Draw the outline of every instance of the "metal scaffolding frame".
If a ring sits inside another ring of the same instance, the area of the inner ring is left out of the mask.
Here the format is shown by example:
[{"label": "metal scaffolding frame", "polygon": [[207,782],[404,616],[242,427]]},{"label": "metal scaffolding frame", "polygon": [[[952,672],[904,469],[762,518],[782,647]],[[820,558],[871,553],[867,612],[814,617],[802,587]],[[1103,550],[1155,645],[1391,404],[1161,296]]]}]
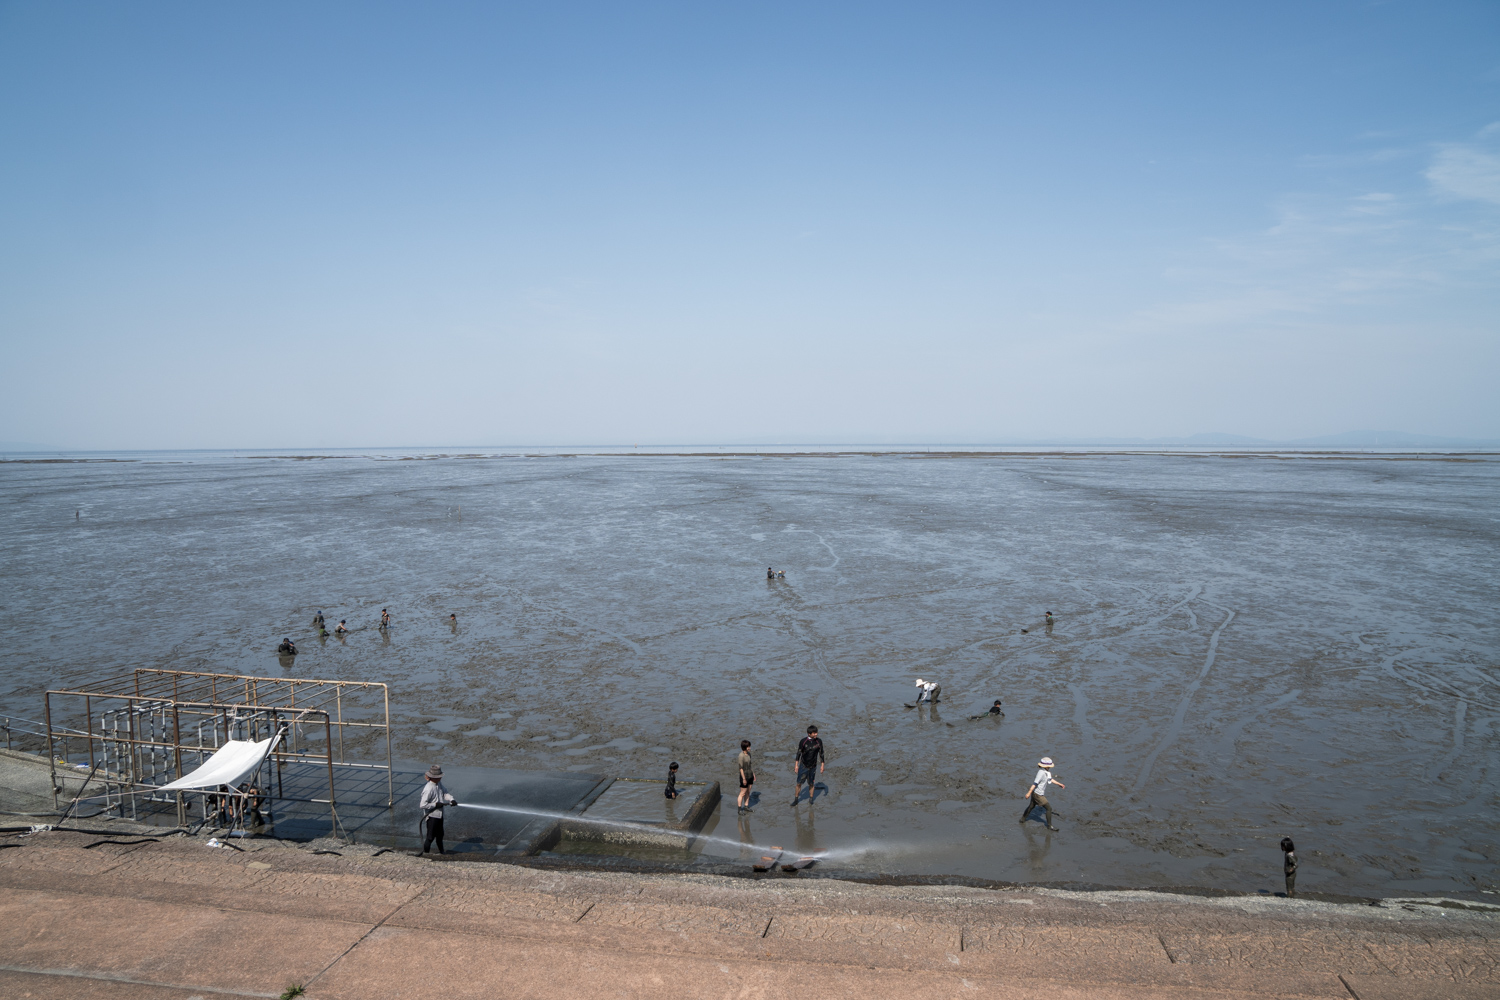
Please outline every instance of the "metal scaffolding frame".
[{"label": "metal scaffolding frame", "polygon": [[[285,735],[265,764],[274,768],[279,799],[281,770],[288,764],[313,764],[328,772],[328,797],[290,800],[328,804],[335,832],[338,827],[334,773],[335,767],[386,770],[389,806],[394,802],[388,687],[385,683],[266,677],[139,667],[129,673],[81,686],[47,691],[44,699],[48,757],[51,762],[54,808],[58,805],[58,765],[98,774],[106,789],[105,808],[135,814],[137,798],[175,803],[180,824],[187,816],[183,792],[152,794],[150,788],[176,780],[208,758],[227,740],[269,738],[281,730]],[[386,764],[356,762],[345,759],[345,729],[354,730],[349,742],[364,743],[362,737],[384,733]],[[81,698],[81,725],[65,726],[55,722],[54,697],[59,700],[60,715],[76,716]],[[205,822],[216,793],[200,793]],[[86,754],[78,753],[78,744],[86,745]]]}]

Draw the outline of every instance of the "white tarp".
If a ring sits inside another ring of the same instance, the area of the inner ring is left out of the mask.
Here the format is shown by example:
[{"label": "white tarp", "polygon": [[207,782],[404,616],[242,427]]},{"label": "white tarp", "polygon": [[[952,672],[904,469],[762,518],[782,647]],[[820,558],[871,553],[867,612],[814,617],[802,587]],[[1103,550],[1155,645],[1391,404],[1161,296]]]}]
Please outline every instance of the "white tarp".
[{"label": "white tarp", "polygon": [[161,791],[170,790],[215,789],[220,785],[234,786],[256,771],[280,738],[279,734],[273,738],[257,742],[232,740],[227,742],[196,770],[173,782],[159,787]]}]

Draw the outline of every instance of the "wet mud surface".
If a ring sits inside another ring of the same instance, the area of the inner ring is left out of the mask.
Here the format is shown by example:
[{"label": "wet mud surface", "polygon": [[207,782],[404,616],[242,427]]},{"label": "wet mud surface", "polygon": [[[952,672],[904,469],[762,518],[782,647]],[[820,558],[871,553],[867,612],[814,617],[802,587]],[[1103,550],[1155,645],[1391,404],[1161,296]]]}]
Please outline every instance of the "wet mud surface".
[{"label": "wet mud surface", "polygon": [[[8,626],[0,663],[0,713],[39,718],[43,689],[141,666],[390,682],[402,761],[664,777],[669,760],[682,762],[681,781],[720,780],[732,797],[738,740],[754,740],[758,775],[754,812],[739,818],[728,798],[701,853],[733,859],[771,843],[876,873],[1139,886],[1190,885],[1249,891],[1280,888],[1280,837],[1298,841],[1301,889],[1360,895],[1498,890],[1496,780],[1500,567],[1500,462],[1482,458],[1083,456],[919,458],[874,455],[836,458],[562,458],[383,462],[364,459],[0,465],[0,610]],[[815,802],[792,808],[791,751],[808,723],[820,725],[830,760]],[[1016,820],[1040,755],[1057,759],[1059,832]],[[348,638],[317,640],[309,624],[315,610],[356,628]],[[942,683],[938,706],[909,709],[917,676]],[[301,646],[295,661],[274,655],[283,635]],[[970,720],[1003,697],[1006,716]],[[383,606],[395,618],[389,633],[375,629]]]}]

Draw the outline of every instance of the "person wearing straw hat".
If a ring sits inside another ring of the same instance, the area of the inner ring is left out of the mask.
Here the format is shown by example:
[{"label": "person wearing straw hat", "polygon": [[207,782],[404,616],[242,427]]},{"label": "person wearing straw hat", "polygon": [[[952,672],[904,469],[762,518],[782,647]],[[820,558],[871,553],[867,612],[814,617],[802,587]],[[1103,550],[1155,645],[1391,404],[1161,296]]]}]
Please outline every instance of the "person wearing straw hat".
[{"label": "person wearing straw hat", "polygon": [[1049,786],[1054,784],[1059,788],[1065,788],[1064,784],[1054,778],[1050,770],[1055,766],[1051,757],[1043,757],[1039,762],[1039,769],[1026,796],[1027,803],[1019,822],[1024,824],[1032,809],[1038,807],[1042,808],[1047,829],[1054,831],[1058,829],[1052,822],[1052,813],[1045,792]]},{"label": "person wearing straw hat", "polygon": [[434,764],[427,771],[424,776],[427,782],[422,791],[419,803],[425,822],[425,836],[420,853],[426,854],[435,839],[437,846],[437,852],[440,856],[445,853],[443,843],[443,806],[458,806],[457,801],[442,784],[442,767]]}]

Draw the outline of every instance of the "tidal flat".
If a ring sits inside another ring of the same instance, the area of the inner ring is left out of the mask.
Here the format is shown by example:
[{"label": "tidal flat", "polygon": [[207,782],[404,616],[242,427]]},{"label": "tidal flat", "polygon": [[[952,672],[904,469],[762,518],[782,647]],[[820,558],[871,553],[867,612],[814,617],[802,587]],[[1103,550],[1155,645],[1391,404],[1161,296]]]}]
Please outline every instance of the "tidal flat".
[{"label": "tidal flat", "polygon": [[[953,454],[503,456],[499,457],[151,455],[134,460],[0,463],[0,713],[38,719],[44,690],[140,666],[389,682],[402,761],[662,777],[676,759],[685,781],[720,780],[732,794],[739,739],[752,739],[759,773],[755,811],[741,819],[727,798],[712,833],[727,840],[838,852],[852,868],[1025,882],[1280,889],[1280,837],[1297,840],[1300,890],[1356,894],[1489,893],[1499,890],[1496,717],[1500,717],[1500,457],[1483,455]],[[820,726],[829,762],[817,800],[791,809],[793,747],[810,722]],[[1017,820],[1038,757],[1057,759],[1059,833]],[[315,611],[355,629],[347,638],[317,639],[310,624]],[[910,710],[917,676],[943,685],[939,704]],[[295,661],[274,654],[283,636],[300,645]],[[977,718],[998,697],[1004,718]]]}]

